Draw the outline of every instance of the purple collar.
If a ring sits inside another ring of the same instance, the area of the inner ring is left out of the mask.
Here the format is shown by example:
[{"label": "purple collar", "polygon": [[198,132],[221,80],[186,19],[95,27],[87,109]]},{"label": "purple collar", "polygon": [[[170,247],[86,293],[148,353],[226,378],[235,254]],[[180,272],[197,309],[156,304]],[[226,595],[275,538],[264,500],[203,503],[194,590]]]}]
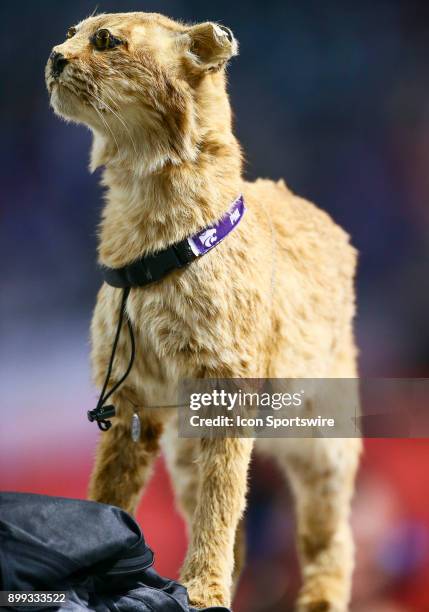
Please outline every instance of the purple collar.
[{"label": "purple collar", "polygon": [[208,226],[182,241],[154,254],[145,256],[121,268],[103,268],[103,275],[106,282],[114,287],[123,289],[136,286],[142,287],[162,279],[175,269],[182,268],[218,245],[240,222],[246,209],[243,196],[239,195],[221,219],[216,223]]},{"label": "purple collar", "polygon": [[238,225],[242,218],[246,209],[244,204],[244,200],[241,194],[233,203],[227,213],[222,217],[218,223],[209,226],[188,238],[187,241],[193,253],[197,256],[203,255],[216,246]]}]

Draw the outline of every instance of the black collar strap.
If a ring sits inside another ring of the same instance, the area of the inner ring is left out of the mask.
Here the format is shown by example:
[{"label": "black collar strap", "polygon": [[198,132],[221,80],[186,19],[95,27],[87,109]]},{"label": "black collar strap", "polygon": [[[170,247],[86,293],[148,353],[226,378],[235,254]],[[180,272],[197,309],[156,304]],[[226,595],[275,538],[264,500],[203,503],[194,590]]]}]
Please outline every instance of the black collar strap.
[{"label": "black collar strap", "polygon": [[233,203],[228,211],[219,222],[207,227],[193,235],[156,253],[145,256],[121,268],[103,268],[103,274],[105,282],[114,287],[124,289],[132,287],[142,287],[162,279],[175,269],[179,269],[187,265],[219,244],[239,223],[246,209],[242,194]]},{"label": "black collar strap", "polygon": [[103,268],[103,276],[106,283],[116,288],[141,287],[160,280],[175,269],[178,269],[192,262],[197,257],[190,248],[186,240],[169,247],[155,254],[151,254],[121,268]]}]

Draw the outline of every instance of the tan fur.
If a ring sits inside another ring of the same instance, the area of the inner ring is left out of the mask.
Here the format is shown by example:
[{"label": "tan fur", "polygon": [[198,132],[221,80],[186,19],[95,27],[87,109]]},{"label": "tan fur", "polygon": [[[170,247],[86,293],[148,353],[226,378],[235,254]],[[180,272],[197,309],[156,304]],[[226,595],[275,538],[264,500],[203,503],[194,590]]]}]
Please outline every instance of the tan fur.
[{"label": "tan fur", "polygon": [[[60,77],[54,81],[49,61],[46,71],[52,106],[59,115],[90,126],[94,136],[91,166],[104,165],[103,180],[107,195],[100,228],[99,261],[114,268],[182,239],[220,218],[238,194],[243,192],[248,210],[241,224],[221,245],[188,267],[146,288],[131,290],[126,310],[135,327],[138,354],[132,373],[113,399],[119,413],[111,430],[101,436],[90,487],[91,499],[117,504],[133,512],[161,443],[171,472],[178,503],[188,523],[190,544],[181,575],[195,606],[230,605],[236,531],[245,507],[246,479],[253,443],[250,439],[178,440],[175,410],[149,407],[176,403],[178,381],[185,377],[356,377],[356,356],[353,335],[355,253],[346,234],[323,212],[291,192],[284,184],[261,179],[252,184],[243,180],[240,148],[232,132],[230,107],[226,91],[224,65],[237,51],[237,43],[224,29],[210,23],[189,27],[155,14],[133,13],[92,17],[78,24],[76,35],[54,49],[70,60]],[[289,478],[296,501],[299,546],[304,582],[297,606],[300,611],[329,610],[343,612],[348,608],[353,552],[348,516],[360,445],[358,440],[334,439],[256,440],[256,447],[275,456]],[[92,323],[92,360],[96,385],[103,383],[121,298],[120,291],[104,284],[99,293]],[[98,28],[106,28],[125,42],[113,50],[95,51],[88,40]],[[124,371],[130,354],[126,333],[121,336],[113,379]],[[143,435],[139,444],[133,444],[128,430],[132,412],[138,411],[143,421]],[[240,557],[241,539],[237,537],[236,565]]]}]

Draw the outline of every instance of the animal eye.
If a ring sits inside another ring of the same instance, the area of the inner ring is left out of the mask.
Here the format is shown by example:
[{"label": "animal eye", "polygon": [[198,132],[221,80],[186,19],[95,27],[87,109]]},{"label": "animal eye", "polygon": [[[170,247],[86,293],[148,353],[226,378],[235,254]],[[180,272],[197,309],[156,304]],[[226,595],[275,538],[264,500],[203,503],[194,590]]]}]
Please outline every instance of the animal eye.
[{"label": "animal eye", "polygon": [[66,34],[66,38],[69,39],[73,37],[76,33],[76,28],[74,27],[70,27],[67,32]]},{"label": "animal eye", "polygon": [[91,42],[97,50],[103,50],[110,49],[122,44],[121,40],[115,37],[106,29],[99,29],[91,38]]}]

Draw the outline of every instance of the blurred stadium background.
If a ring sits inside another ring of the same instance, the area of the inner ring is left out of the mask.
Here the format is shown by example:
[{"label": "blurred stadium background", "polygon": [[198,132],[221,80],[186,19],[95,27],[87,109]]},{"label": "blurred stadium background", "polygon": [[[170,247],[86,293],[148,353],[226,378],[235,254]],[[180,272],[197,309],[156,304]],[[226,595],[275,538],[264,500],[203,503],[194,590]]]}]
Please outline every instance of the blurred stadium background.
[{"label": "blurred stadium background", "polygon": [[[190,21],[217,20],[232,28],[241,44],[241,54],[230,66],[230,89],[236,117],[236,130],[247,154],[247,177],[284,177],[293,190],[321,205],[347,228],[360,252],[358,332],[363,376],[429,376],[428,276],[429,236],[429,6],[428,2],[381,0],[377,2],[305,1],[234,2],[219,0],[211,5],[193,0],[99,1],[99,12],[138,10],[154,11]],[[90,137],[86,130],[61,123],[49,110],[42,72],[51,47],[63,39],[67,28],[92,12],[98,1],[21,0],[2,4],[0,120],[1,124],[0,291],[0,489],[84,497],[97,434],[85,419],[86,410],[94,406],[96,392],[90,383],[88,360],[88,324],[100,279],[95,262],[96,225],[102,201],[97,178],[86,172]],[[425,440],[368,440],[352,517],[359,547],[353,612],[429,612],[429,443]],[[235,604],[236,612],[284,612],[291,610],[298,583],[290,497],[273,465],[256,459],[252,465],[248,534],[248,563]],[[170,485],[161,460],[141,505],[139,519],[155,552],[159,572],[175,577],[186,545],[183,524],[173,509]]]}]

